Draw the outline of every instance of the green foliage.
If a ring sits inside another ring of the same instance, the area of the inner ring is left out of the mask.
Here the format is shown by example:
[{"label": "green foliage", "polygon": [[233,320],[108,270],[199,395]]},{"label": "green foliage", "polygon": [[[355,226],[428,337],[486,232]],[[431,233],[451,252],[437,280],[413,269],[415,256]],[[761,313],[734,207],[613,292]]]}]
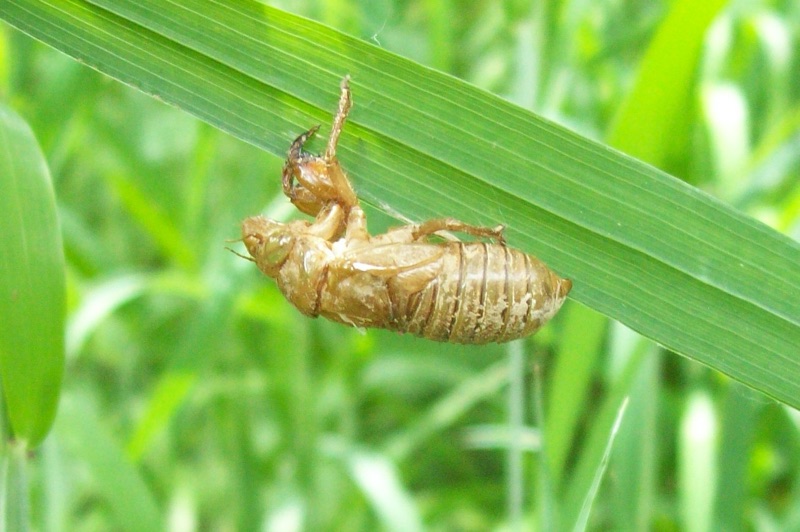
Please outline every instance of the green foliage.
[{"label": "green foliage", "polygon": [[34,448],[44,439],[55,417],[61,384],[64,362],[65,289],[63,250],[51,180],[42,154],[31,131],[22,119],[4,105],[0,104],[0,231],[0,360],[0,372],[5,413],[12,432],[6,436],[17,440],[17,446]]},{"label": "green foliage", "polygon": [[[672,349],[711,366],[794,406],[800,406],[800,360],[787,356],[800,342],[800,299],[782,296],[800,290],[800,245],[670,177],[455,80],[318,25],[248,2],[209,6],[204,1],[184,2],[180,10],[160,10],[160,1],[98,1],[89,17],[80,1],[53,8],[46,2],[30,2],[32,12],[11,9],[11,19],[25,30],[119,78],[182,107],[244,139],[280,154],[285,150],[282,132],[300,129],[330,113],[313,113],[310,105],[333,110],[338,79],[346,72],[353,76],[355,97],[364,102],[355,112],[340,152],[365,197],[418,220],[443,215],[441,205],[447,201],[449,214],[487,227],[502,218],[512,242],[535,253],[575,282],[573,297]],[[66,28],[64,33],[42,31],[41,18]],[[624,129],[632,120],[623,118],[616,139],[621,145],[630,134]]]},{"label": "green foliage", "polygon": [[[797,102],[795,14],[759,4],[715,13],[717,2],[692,11],[690,2],[502,3],[371,3],[319,2],[304,13],[358,37],[249,1],[10,0],[0,8],[0,18],[101,71],[181,109],[172,109],[82,67],[4,25],[9,53],[0,53],[9,99],[37,132],[55,180],[69,278],[68,368],[63,409],[34,469],[35,520],[75,529],[158,528],[158,522],[216,529],[485,529],[534,523],[567,529],[589,514],[589,528],[626,529],[724,524],[726,528],[754,527],[754,513],[784,529],[797,524],[787,506],[797,505],[797,423],[791,412],[607,319],[612,317],[663,345],[795,406],[800,388],[800,274],[797,243],[675,178],[587,139],[608,130],[610,142],[682,176],[791,235],[798,235]],[[352,74],[355,107],[342,139],[341,159],[370,208],[370,226],[374,233],[392,223],[381,210],[419,219],[447,214],[480,224],[507,223],[511,243],[541,257],[575,282],[574,298],[540,335],[510,349],[447,346],[376,331],[360,334],[334,324],[302,318],[252,266],[224,250],[225,240],[237,237],[239,219],[261,211],[278,220],[294,215],[279,191],[280,160],[294,135],[315,123],[329,124],[342,74]],[[718,431],[693,456],[691,421],[701,404],[708,406]],[[528,405],[531,361],[544,368],[544,405],[533,420]],[[692,497],[691,462],[699,457],[719,464],[706,470],[707,499]],[[582,132],[578,135],[480,89],[475,84]],[[626,395],[630,398],[609,457],[610,432]],[[260,151],[192,119],[183,110],[267,152]],[[437,73],[419,63],[435,66],[471,83]]]}]

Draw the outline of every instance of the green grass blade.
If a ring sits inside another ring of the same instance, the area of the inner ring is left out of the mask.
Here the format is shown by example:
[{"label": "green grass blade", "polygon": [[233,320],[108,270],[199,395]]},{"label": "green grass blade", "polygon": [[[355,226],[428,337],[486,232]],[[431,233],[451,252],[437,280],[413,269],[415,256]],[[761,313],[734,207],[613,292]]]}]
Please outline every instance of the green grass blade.
[{"label": "green grass blade", "polygon": [[13,0],[5,4],[2,16],[17,27],[123,81],[170,102],[239,137],[275,153],[283,153],[292,137],[317,122],[328,123],[336,102],[338,80],[346,73],[352,74],[355,103],[351,121],[342,138],[341,157],[364,199],[417,219],[449,214],[478,224],[506,223],[511,244],[538,255],[575,282],[572,297],[674,350],[706,364],[791,405],[800,406],[800,267],[800,245],[662,172],[577,135],[473,87],[318,24],[245,0],[221,3],[193,0],[179,2],[105,0],[101,2]]},{"label": "green grass blade", "polygon": [[549,378],[548,401],[549,408],[546,420],[545,431],[547,446],[547,455],[555,486],[560,486],[567,469],[566,464],[569,453],[573,446],[580,426],[581,414],[591,399],[590,388],[595,376],[595,365],[602,351],[609,319],[581,305],[572,305],[564,312],[563,325],[563,339],[559,347],[559,355]]},{"label": "green grass blade", "polygon": [[594,488],[592,487],[596,480],[599,469],[606,459],[605,454],[623,403],[629,399],[629,392],[640,370],[643,358],[647,354],[644,348],[648,343],[643,339],[625,362],[604,400],[592,417],[592,421],[570,478],[565,484],[566,490],[562,498],[561,519],[563,523],[577,523],[586,502]]},{"label": "green grass blade", "polygon": [[714,405],[709,395],[704,392],[693,392],[686,403],[680,430],[678,453],[678,486],[680,510],[683,528],[689,531],[700,531],[711,530],[714,500],[718,479],[717,469],[719,448],[717,444],[718,434],[718,422]]},{"label": "green grass blade", "polygon": [[748,478],[751,459],[758,435],[758,429],[764,406],[753,391],[733,383],[727,390],[725,399],[722,405],[718,445],[718,475],[714,500],[714,520],[712,527],[719,530],[744,530],[748,519]]},{"label": "green grass blade", "polygon": [[[659,408],[659,398],[664,386],[661,380],[663,368],[661,352],[648,341],[618,325],[614,332],[614,344],[611,349],[618,359],[638,359],[639,363],[627,390],[628,407],[625,419],[616,438],[610,469],[615,480],[607,485],[611,501],[610,514],[614,516],[611,527],[632,530],[646,529],[652,515],[656,492],[657,465],[665,438],[658,423],[663,413]],[[647,353],[640,357],[637,352]]]},{"label": "green grass blade", "polygon": [[587,530],[590,515],[593,504],[597,497],[601,483],[609,462],[613,445],[628,404],[627,397],[622,403],[618,411],[613,425],[610,432],[601,461],[597,466],[590,489],[587,493],[582,505],[580,512],[573,527],[574,532]]},{"label": "green grass blade", "polygon": [[31,130],[21,118],[0,103],[0,372],[7,415],[15,438],[31,447],[38,445],[48,432],[54,419],[59,398],[64,362],[65,283],[64,259],[52,185],[45,161]]},{"label": "green grass blade", "polygon": [[0,462],[0,529],[4,530],[10,530],[22,532],[26,532],[31,529],[30,520],[29,486],[28,467],[28,456],[30,449],[23,443],[13,442],[5,448],[5,452]]},{"label": "green grass blade", "polygon": [[403,484],[394,464],[384,456],[361,449],[349,446],[339,445],[343,449],[336,449],[336,453],[343,462],[352,479],[356,483],[378,517],[385,530],[396,532],[406,531],[410,532],[424,530],[420,516],[413,499]]},{"label": "green grass blade", "polygon": [[384,446],[387,455],[398,461],[406,459],[428,438],[442,429],[451,425],[468,410],[485,398],[497,393],[500,388],[507,384],[509,377],[509,369],[506,363],[497,363],[487,368],[473,377],[466,379],[433,404],[428,411],[419,416],[418,420],[401,433],[388,437]]},{"label": "green grass blade", "polygon": [[708,26],[728,0],[712,0],[705,2],[696,2],[692,0],[681,0],[673,3],[669,14],[661,24],[642,61],[635,85],[618,112],[608,140],[616,148],[661,167],[672,153],[685,151],[689,134],[689,109],[692,103],[694,85],[701,49]]},{"label": "green grass blade", "polygon": [[86,397],[77,395],[64,402],[62,413],[59,417],[55,433],[71,456],[77,457],[85,468],[84,474],[88,474],[99,487],[98,493],[102,494],[102,502],[110,511],[114,530],[136,531],[141,530],[160,530],[164,528],[162,515],[155,498],[141,473],[124,454],[123,447],[108,431],[101,423],[91,401]]}]

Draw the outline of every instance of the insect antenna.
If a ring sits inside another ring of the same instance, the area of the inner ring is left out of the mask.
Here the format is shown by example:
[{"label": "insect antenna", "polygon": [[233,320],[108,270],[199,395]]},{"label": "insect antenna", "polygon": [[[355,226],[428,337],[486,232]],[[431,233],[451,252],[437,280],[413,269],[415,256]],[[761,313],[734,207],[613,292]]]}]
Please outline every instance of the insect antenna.
[{"label": "insect antenna", "polygon": [[256,261],[252,258],[243,254],[240,253],[230,248],[226,247],[227,250],[233,253],[239,257],[255,263]]},{"label": "insect antenna", "polygon": [[[225,249],[233,253],[239,257],[255,263],[256,261],[251,257],[240,253],[231,248],[226,246]],[[241,238],[237,239],[231,239],[225,241],[231,243],[236,242],[240,242],[244,239]]]}]

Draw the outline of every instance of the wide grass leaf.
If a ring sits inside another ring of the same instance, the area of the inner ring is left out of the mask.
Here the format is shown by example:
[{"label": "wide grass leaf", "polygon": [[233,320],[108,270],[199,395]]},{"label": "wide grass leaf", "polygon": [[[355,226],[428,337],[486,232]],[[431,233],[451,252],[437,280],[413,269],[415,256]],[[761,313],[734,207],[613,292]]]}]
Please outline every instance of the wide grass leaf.
[{"label": "wide grass leaf", "polygon": [[65,282],[64,258],[51,179],[43,155],[30,129],[22,118],[0,103],[0,350],[0,374],[5,404],[14,438],[33,448],[46,436],[54,419],[60,391],[64,361]]},{"label": "wide grass leaf", "polygon": [[580,136],[476,88],[321,25],[251,1],[61,0],[13,0],[5,2],[1,16],[26,32],[112,76],[178,106],[220,128],[276,154],[283,154],[292,138],[315,123],[328,123],[337,100],[339,79],[350,73],[356,103],[338,153],[364,199],[416,219],[449,215],[482,225],[507,224],[510,243],[537,255],[574,282],[573,297],[666,346],[796,407],[800,405],[800,247],[796,242],[739,213],[698,190],[643,163]]}]

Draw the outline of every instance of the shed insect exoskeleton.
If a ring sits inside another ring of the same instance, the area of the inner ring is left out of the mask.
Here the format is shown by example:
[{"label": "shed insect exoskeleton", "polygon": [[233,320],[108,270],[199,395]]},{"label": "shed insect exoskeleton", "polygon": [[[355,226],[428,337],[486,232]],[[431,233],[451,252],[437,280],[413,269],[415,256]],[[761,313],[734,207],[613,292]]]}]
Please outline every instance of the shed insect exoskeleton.
[{"label": "shed insect exoskeleton", "polygon": [[[279,289],[303,314],[313,317],[320,316],[355,327],[378,327],[412,334],[439,341],[478,344],[509,341],[534,333],[559,310],[572,286],[571,280],[560,278],[537,258],[506,246],[501,227],[489,228],[473,226],[448,217],[399,227],[377,236],[367,234],[365,214],[334,152],[351,104],[348,76],[341,82],[341,97],[324,156],[313,155],[303,151],[303,144],[318,130],[318,126],[299,136],[292,144],[282,174],[283,191],[300,211],[316,217],[314,221],[280,223],[261,216],[247,218],[242,225],[242,239],[252,259],[265,274],[276,279]],[[475,241],[429,242],[428,238],[440,231],[460,232],[495,242]]]}]

